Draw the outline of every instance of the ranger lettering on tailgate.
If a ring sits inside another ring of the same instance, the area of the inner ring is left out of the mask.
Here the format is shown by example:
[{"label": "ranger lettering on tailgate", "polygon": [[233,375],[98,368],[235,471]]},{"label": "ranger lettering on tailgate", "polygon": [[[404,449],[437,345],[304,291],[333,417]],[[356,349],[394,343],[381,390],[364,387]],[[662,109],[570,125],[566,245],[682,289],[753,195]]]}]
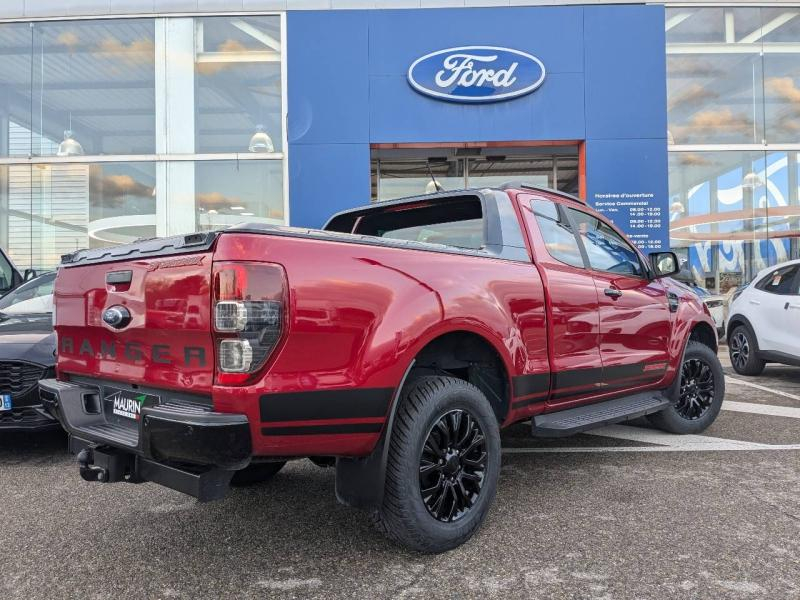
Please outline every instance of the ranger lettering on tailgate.
[{"label": "ranger lettering on tailgate", "polygon": [[[101,341],[97,349],[88,338],[76,339],[65,335],[59,342],[59,353],[78,357],[85,356],[110,360],[115,360],[122,358],[129,362],[135,363],[145,360],[145,353],[143,344],[136,342]],[[171,365],[177,361],[185,367],[206,367],[206,350],[201,347],[187,346],[175,349],[166,344],[155,344],[150,346],[149,358],[152,363]]]}]

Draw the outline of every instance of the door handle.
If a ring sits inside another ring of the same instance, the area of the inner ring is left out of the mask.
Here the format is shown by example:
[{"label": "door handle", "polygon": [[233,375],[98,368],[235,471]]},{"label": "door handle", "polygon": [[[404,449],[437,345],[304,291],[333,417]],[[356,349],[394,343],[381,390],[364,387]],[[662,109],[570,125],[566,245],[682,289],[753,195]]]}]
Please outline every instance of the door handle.
[{"label": "door handle", "polygon": [[609,297],[613,298],[617,298],[621,296],[622,296],[623,292],[620,290],[613,288],[605,288],[604,290],[604,294]]},{"label": "door handle", "polygon": [[759,301],[750,299],[752,300],[748,301],[753,305],[759,305],[762,303]]},{"label": "door handle", "polygon": [[800,304],[793,304],[787,303],[786,309],[800,309]]}]

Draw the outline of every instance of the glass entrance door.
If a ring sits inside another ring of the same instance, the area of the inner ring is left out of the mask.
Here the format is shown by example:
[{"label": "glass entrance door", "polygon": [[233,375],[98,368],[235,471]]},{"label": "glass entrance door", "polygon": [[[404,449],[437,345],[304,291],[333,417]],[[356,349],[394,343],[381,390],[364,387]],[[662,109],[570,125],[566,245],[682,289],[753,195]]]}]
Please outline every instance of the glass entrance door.
[{"label": "glass entrance door", "polygon": [[395,198],[467,188],[494,187],[514,181],[556,189],[577,195],[579,191],[579,152],[577,146],[549,146],[545,147],[473,148],[373,148],[371,158],[372,200],[387,200]]}]

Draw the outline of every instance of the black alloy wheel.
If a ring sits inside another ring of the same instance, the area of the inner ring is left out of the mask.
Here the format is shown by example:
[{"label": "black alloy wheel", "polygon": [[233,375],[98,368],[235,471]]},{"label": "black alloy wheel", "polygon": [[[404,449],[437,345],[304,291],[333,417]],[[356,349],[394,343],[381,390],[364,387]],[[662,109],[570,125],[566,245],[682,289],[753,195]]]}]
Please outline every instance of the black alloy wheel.
[{"label": "black alloy wheel", "polygon": [[419,469],[419,486],[423,501],[429,513],[436,519],[446,523],[456,521],[465,516],[476,503],[483,487],[487,462],[486,439],[478,422],[466,410],[458,409],[444,414],[434,425],[429,432],[421,453]]},{"label": "black alloy wheel", "polygon": [[742,328],[738,328],[730,340],[729,347],[731,362],[737,371],[745,370],[749,359],[751,350],[749,342]]},{"label": "black alloy wheel", "polygon": [[714,402],[715,387],[714,374],[710,365],[703,358],[691,358],[683,362],[681,373],[680,395],[675,407],[679,415],[688,420],[696,420],[702,417]]},{"label": "black alloy wheel", "polygon": [[647,419],[658,428],[676,434],[700,434],[714,423],[721,409],[725,394],[725,376],[715,349],[695,340],[690,340],[687,344],[681,365],[672,385],[662,392],[674,400],[671,404],[659,412],[647,415]]},{"label": "black alloy wheel", "polygon": [[501,445],[497,416],[483,392],[471,383],[454,377],[421,375],[413,378],[404,388],[395,413],[386,465],[385,488],[381,503],[371,515],[376,527],[391,539],[412,550],[427,553],[440,553],[454,548],[470,539],[485,520],[496,493],[501,461]]}]

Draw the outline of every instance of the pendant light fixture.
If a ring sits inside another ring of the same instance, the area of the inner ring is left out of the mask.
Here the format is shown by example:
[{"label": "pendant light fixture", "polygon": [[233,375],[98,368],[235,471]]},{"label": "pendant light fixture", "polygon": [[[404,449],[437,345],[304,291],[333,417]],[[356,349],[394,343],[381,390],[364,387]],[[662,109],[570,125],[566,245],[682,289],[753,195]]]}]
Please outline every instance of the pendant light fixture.
[{"label": "pendant light fixture", "polygon": [[264,127],[261,123],[256,126],[256,131],[252,136],[250,140],[248,150],[253,153],[274,153],[274,145],[272,140],[268,134],[264,131]]},{"label": "pendant light fixture", "polygon": [[74,156],[83,155],[84,151],[81,144],[74,138],[74,133],[71,129],[71,123],[70,128],[64,131],[64,140],[59,144],[56,155],[60,157],[69,156]]},{"label": "pendant light fixture", "polygon": [[[64,140],[59,144],[56,155],[60,157],[85,155],[81,144],[75,139],[73,130],[72,129],[72,121],[71,108],[69,114],[69,124],[68,129],[64,131]],[[71,80],[72,62],[72,49],[70,49],[69,57],[68,76],[69,80]]]}]

